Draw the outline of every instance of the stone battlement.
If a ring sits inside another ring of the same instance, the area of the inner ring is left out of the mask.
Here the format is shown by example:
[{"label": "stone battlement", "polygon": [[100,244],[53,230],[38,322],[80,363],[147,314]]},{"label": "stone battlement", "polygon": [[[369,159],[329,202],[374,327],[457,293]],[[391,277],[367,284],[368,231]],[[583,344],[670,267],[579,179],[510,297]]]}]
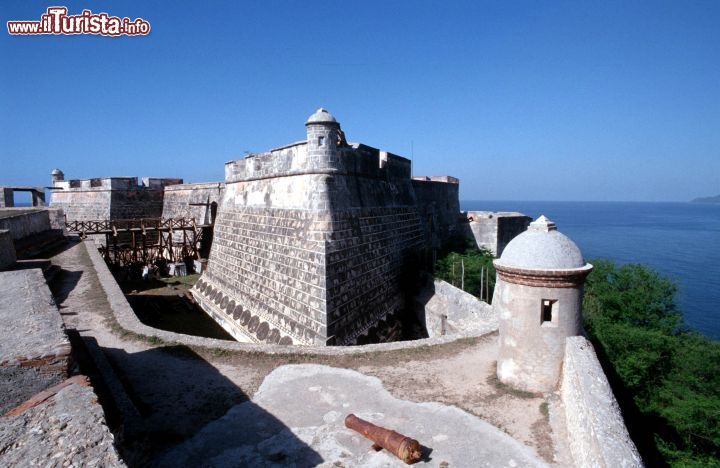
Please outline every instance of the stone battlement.
[{"label": "stone battlement", "polygon": [[53,180],[53,190],[71,190],[75,191],[90,190],[96,191],[105,190],[120,190],[143,189],[162,189],[167,185],[182,184],[184,179],[176,178],[159,178],[143,177],[139,185],[137,177],[115,176],[117,177],[58,180]]},{"label": "stone battlement", "polygon": [[140,185],[137,177],[114,177],[83,179],[73,179],[65,180],[62,172],[56,169],[53,173],[53,190],[50,206],[63,209],[68,221],[110,220],[123,219],[158,218],[162,216],[163,200],[166,186],[182,184],[183,180],[179,178],[159,178],[143,177]]},{"label": "stone battlement", "polygon": [[[410,176],[411,162],[407,159],[372,147],[357,143],[340,148],[326,157],[318,157],[308,153],[308,141],[303,141],[261,153],[252,154],[243,159],[228,162],[225,166],[225,178],[228,183],[297,175],[318,174],[340,174],[389,179],[408,179]],[[458,179],[452,178],[458,184]]]}]

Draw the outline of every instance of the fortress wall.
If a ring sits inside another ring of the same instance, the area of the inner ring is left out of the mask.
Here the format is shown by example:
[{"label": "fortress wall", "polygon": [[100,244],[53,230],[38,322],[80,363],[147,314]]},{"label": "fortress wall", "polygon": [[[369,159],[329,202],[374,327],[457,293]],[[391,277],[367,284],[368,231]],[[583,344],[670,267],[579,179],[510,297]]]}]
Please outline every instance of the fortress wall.
[{"label": "fortress wall", "polygon": [[[13,240],[18,240],[31,235],[47,231],[51,229],[49,210],[41,209],[35,210],[28,212],[28,209],[18,209],[18,214],[0,218],[0,229],[8,230]],[[13,211],[7,210],[6,213]]]},{"label": "fortress wall", "polygon": [[354,175],[372,178],[383,178],[387,180],[410,179],[410,160],[361,144],[356,144],[352,147],[344,147],[332,152],[318,152],[308,153],[307,143],[303,141],[267,152],[250,155],[246,158],[228,162],[225,166],[225,182],[247,181],[266,178],[310,174],[341,174]]},{"label": "fortress wall", "polygon": [[127,219],[158,218],[162,217],[164,191],[163,188],[152,188],[134,187],[136,188],[121,190],[112,190],[110,200],[110,219]]},{"label": "fortress wall", "polygon": [[458,228],[458,218],[460,213],[459,200],[459,181],[454,178],[442,178],[443,180],[436,178],[417,177],[412,179],[412,184],[416,197],[419,210],[424,222],[429,245],[434,249],[439,249],[453,235],[460,232]]},{"label": "fortress wall", "polygon": [[50,207],[61,208],[64,212],[68,221],[77,221],[100,220],[110,219],[111,215],[111,191],[108,189],[91,189],[86,190],[74,190],[70,191],[60,190],[53,191]]},{"label": "fortress wall", "polygon": [[206,273],[193,291],[202,307],[238,339],[263,342],[287,337],[297,344],[349,343],[365,333],[380,320],[403,309],[405,302],[404,271],[411,271],[424,244],[424,237],[409,179],[393,182],[356,176],[331,175],[320,173],[251,180],[227,184],[215,229],[213,245]]},{"label": "fortress wall", "polygon": [[328,296],[327,307],[328,337],[335,336],[335,344],[352,344],[372,327],[390,315],[399,314],[404,310],[409,287],[413,284],[412,275],[417,274],[420,253],[424,244],[424,237],[416,209],[412,207],[369,207],[356,210],[349,210],[333,214],[334,233],[327,243],[327,278]]},{"label": "fortress wall", "polygon": [[0,270],[4,269],[14,264],[17,259],[13,240],[10,231],[5,229],[0,229]]},{"label": "fortress wall", "polygon": [[163,202],[162,218],[194,218],[197,224],[211,224],[213,220],[211,214],[211,205],[214,201],[218,206],[221,202],[225,184],[218,182],[212,183],[204,183],[173,185],[166,186]]},{"label": "fortress wall", "polygon": [[143,178],[143,185],[138,185],[137,177],[112,177],[105,178],[62,180],[52,183],[56,189],[52,193],[51,206],[63,209],[69,221],[109,220],[126,219],[157,218],[162,217],[164,189],[165,184],[174,183],[182,183],[182,179]]},{"label": "fortress wall", "polygon": [[332,223],[327,208],[327,191],[324,183],[325,175],[307,175],[227,184],[214,229],[214,239],[207,270],[193,289],[193,294],[204,310],[209,314],[239,341],[291,344],[325,344],[327,334],[325,316],[325,235]]},{"label": "fortress wall", "polygon": [[425,244],[425,237],[409,178],[390,181],[356,176],[337,176],[328,180],[328,195],[333,222],[332,229],[326,242],[327,282],[328,289],[327,310],[328,336],[334,337],[334,344],[352,344],[380,321],[405,309],[413,280],[418,270]]},{"label": "fortress wall", "polygon": [[492,252],[496,257],[499,257],[507,244],[516,236],[525,231],[532,220],[531,218],[520,213],[509,212],[471,211],[467,213],[468,219],[473,218],[469,223],[471,234],[479,248],[485,248]]},{"label": "fortress wall", "polygon": [[565,353],[561,386],[561,397],[565,406],[568,434],[572,456],[577,466],[619,467],[643,467],[642,461],[627,431],[619,408],[606,377],[601,367],[591,343],[582,336],[566,338]]}]

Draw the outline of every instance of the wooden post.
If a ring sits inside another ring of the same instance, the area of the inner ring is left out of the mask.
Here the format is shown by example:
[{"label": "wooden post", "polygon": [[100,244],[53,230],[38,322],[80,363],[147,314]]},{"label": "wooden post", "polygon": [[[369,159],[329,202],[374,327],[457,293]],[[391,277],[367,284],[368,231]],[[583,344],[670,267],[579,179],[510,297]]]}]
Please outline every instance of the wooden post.
[{"label": "wooden post", "polygon": [[480,288],[480,298],[481,302],[483,300],[484,292],[484,280],[485,266],[481,267],[481,272],[480,277],[481,275],[480,281],[481,279]]}]

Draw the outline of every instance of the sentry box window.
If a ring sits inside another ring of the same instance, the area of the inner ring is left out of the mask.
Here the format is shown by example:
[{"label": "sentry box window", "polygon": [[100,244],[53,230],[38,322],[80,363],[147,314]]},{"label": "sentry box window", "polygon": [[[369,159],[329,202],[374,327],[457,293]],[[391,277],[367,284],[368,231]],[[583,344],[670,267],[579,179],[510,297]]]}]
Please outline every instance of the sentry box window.
[{"label": "sentry box window", "polygon": [[323,136],[319,136],[318,139],[318,146],[324,146],[325,141],[325,137]]},{"label": "sentry box window", "polygon": [[557,321],[557,300],[542,299],[541,304],[541,325],[545,326],[549,326],[556,325]]}]

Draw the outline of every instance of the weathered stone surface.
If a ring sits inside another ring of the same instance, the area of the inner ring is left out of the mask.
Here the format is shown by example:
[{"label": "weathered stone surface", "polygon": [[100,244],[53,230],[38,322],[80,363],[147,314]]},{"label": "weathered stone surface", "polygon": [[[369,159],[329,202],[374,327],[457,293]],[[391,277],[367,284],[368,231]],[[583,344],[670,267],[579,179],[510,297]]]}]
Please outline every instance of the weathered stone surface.
[{"label": "weathered stone surface", "polygon": [[[388,191],[388,183],[369,179],[364,186],[356,180],[347,181],[341,176],[304,175],[283,178],[280,184],[287,184],[287,191],[261,181],[250,181],[243,187],[228,184],[221,212],[215,225],[214,242],[208,270],[193,292],[199,304],[240,340],[260,341],[287,337],[298,344],[324,344],[330,339],[339,344],[351,343],[383,317],[400,311],[404,306],[401,277],[405,270],[412,267],[423,244],[424,238],[417,211],[413,206],[381,206],[381,192]],[[291,207],[304,199],[312,206],[318,204],[356,206],[351,209],[303,209]],[[356,193],[364,193],[380,206],[362,206]],[[270,328],[265,340],[260,340],[256,333],[264,322]],[[309,198],[288,195],[300,195],[307,191],[316,195]],[[261,198],[253,195],[263,190],[269,196]],[[257,316],[258,323],[251,322]]]},{"label": "weathered stone surface", "polygon": [[0,282],[3,286],[0,290],[0,396],[0,414],[15,406],[32,395],[67,378],[71,355],[69,340],[65,334],[63,324],[41,270],[37,269],[0,272]]},{"label": "weathered stone surface", "polygon": [[379,379],[348,370],[310,364],[282,366],[266,377],[252,401],[235,406],[222,418],[210,424],[194,437],[170,452],[160,461],[159,466],[319,466],[323,467],[346,466],[380,467],[408,466],[385,450],[375,451],[368,439],[344,426],[344,417],[350,413],[418,440],[424,448],[424,458],[414,466],[530,467],[548,466],[534,452],[495,427],[454,407],[433,403],[415,403],[396,399],[384,389]]},{"label": "weathered stone surface", "polygon": [[586,264],[579,249],[571,240],[557,231],[554,224],[542,216],[532,223],[527,231],[510,242],[499,259],[493,261],[497,271],[497,279],[492,303],[499,316],[500,348],[497,367],[497,374],[500,381],[522,390],[536,392],[553,391],[559,383],[566,337],[580,335],[582,330],[582,294],[584,279],[592,269],[592,265]]},{"label": "weathered stone surface", "polygon": [[75,180],[64,180],[54,181],[53,185],[56,189],[52,194],[51,207],[62,208],[69,221],[106,220],[152,218],[158,218],[162,216],[164,189],[165,185],[182,183],[182,179],[155,179],[143,178],[143,185],[138,185],[137,177],[112,177],[106,178]]},{"label": "weathered stone surface", "polygon": [[116,467],[125,465],[119,457],[113,444],[113,437],[106,426],[103,412],[92,389],[83,378],[74,378],[69,382],[65,382],[59,386],[44,393],[38,398],[17,410],[13,415],[0,418],[0,466],[89,466]]},{"label": "weathered stone surface", "polygon": [[[290,343],[309,345],[356,343],[360,336],[369,334],[380,321],[405,310],[409,284],[421,265],[430,257],[428,250],[438,246],[431,239],[445,238],[453,225],[451,211],[458,211],[457,180],[416,182],[426,188],[422,202],[418,201],[410,175],[410,160],[360,144],[347,145],[334,118],[307,121],[307,140],[226,164],[226,186],[215,228],[213,245],[207,271],[192,292],[202,307],[240,341]],[[426,219],[438,227],[423,225]]]},{"label": "weathered stone surface", "polygon": [[25,209],[18,209],[16,214],[12,214],[14,210],[8,210],[4,212],[4,216],[0,217],[0,229],[9,230],[13,240],[17,240],[39,233],[50,230],[51,228],[49,210],[45,209],[35,209],[31,210]]},{"label": "weathered stone surface", "polygon": [[217,214],[217,208],[221,201],[225,185],[224,182],[215,182],[211,183],[203,183],[172,185],[166,186],[163,202],[162,218],[178,218],[195,219],[196,224],[201,224],[208,225],[213,223]]},{"label": "weathered stone surface", "polygon": [[472,295],[461,290],[442,280],[435,280],[427,274],[424,287],[415,298],[416,313],[421,323],[424,323],[429,337],[431,338],[448,334],[483,334],[498,330],[498,319],[496,312],[492,306]]},{"label": "weathered stone surface", "polygon": [[426,235],[428,247],[432,249],[439,249],[452,235],[461,234],[458,228],[458,221],[460,213],[459,198],[459,180],[453,177],[445,176],[437,177],[413,177],[412,185],[417,201],[417,205]]},{"label": "weathered stone surface", "polygon": [[600,365],[591,343],[582,336],[568,337],[566,341],[561,390],[561,395],[565,408],[570,447],[576,466],[610,467],[642,467],[643,463],[627,431],[619,408],[606,377]]},{"label": "weathered stone surface", "polygon": [[531,218],[520,213],[511,212],[467,211],[468,227],[471,235],[479,248],[486,248],[496,256],[500,257],[508,243],[515,237],[525,231],[532,220]]}]

